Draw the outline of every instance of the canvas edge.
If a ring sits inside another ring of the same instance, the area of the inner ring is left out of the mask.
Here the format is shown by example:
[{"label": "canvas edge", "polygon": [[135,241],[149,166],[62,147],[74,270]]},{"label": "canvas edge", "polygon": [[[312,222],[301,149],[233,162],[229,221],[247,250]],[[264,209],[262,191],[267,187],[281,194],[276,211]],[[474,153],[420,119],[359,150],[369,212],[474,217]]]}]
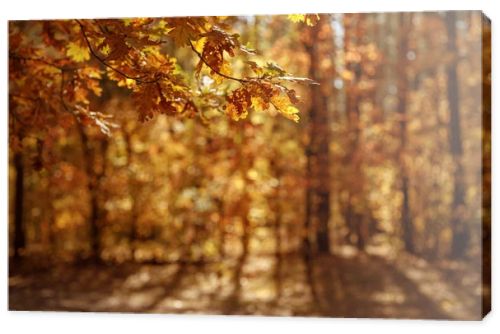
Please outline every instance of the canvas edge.
[{"label": "canvas edge", "polygon": [[482,11],[480,11],[482,25],[481,30],[482,39],[481,52],[482,84],[481,90],[482,98],[482,178],[482,218],[481,222],[482,226],[482,246],[481,269],[481,281],[482,285],[481,290],[481,315],[483,320],[491,311],[491,60],[491,19]]}]

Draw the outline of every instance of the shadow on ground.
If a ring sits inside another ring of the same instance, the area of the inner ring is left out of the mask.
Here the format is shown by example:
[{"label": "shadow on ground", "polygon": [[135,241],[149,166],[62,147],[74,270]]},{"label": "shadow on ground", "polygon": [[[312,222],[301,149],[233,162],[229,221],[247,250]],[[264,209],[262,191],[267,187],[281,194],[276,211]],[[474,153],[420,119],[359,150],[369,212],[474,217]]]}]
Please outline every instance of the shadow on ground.
[{"label": "shadow on ground", "polygon": [[[248,256],[243,264],[236,259],[206,265],[170,264],[161,265],[139,264],[101,265],[72,265],[58,266],[42,271],[32,271],[28,266],[17,263],[10,263],[9,286],[9,310],[93,311],[104,312],[189,313],[300,316],[419,318],[444,319],[480,319],[480,296],[475,288],[480,281],[457,279],[465,274],[458,269],[439,270],[422,260],[408,257],[399,261],[390,261],[376,255],[358,254],[348,256],[332,255],[313,258],[311,276],[302,257],[296,254],[279,257],[272,256]],[[235,280],[237,268],[239,279]]]}]

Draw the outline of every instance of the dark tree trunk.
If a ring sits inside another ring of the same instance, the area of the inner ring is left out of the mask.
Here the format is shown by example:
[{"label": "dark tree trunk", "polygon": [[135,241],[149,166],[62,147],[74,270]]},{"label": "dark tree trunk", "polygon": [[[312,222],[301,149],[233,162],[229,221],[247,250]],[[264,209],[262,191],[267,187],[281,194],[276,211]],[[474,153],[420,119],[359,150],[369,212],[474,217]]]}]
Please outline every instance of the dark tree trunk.
[{"label": "dark tree trunk", "polygon": [[331,210],[330,205],[330,159],[329,155],[330,133],[329,129],[330,125],[326,97],[322,96],[320,89],[317,86],[313,88],[319,100],[318,112],[316,114],[315,123],[317,142],[316,160],[317,168],[316,174],[317,186],[316,192],[317,200],[317,206],[318,228],[316,235],[319,253],[329,253],[330,249],[329,230],[329,222]]},{"label": "dark tree trunk", "polygon": [[[366,244],[362,215],[358,208],[352,204],[364,197],[363,188],[362,155],[360,151],[361,128],[360,125],[361,112],[360,107],[360,100],[362,97],[357,88],[362,78],[363,74],[362,68],[359,63],[350,62],[346,64],[346,69],[353,74],[353,79],[346,83],[346,110],[348,145],[348,151],[345,157],[344,164],[349,165],[349,174],[347,177],[347,200],[344,218],[348,231],[348,240],[352,243],[352,235],[356,237],[356,247],[363,252]],[[347,52],[356,47],[357,43],[352,43],[353,41],[358,42],[359,36],[363,33],[360,31],[362,19],[359,14],[352,14],[345,20],[346,30],[344,37],[344,51]],[[355,37],[350,33],[351,29],[355,31]]]},{"label": "dark tree trunk", "polygon": [[[327,98],[322,92],[320,85],[311,85],[311,104],[309,112],[309,141],[306,149],[307,161],[307,171],[308,187],[306,195],[306,229],[310,228],[312,217],[317,220],[316,240],[318,253],[328,253],[330,250],[329,229],[328,227],[330,215],[330,163],[329,158],[330,128]],[[309,39],[306,43],[306,51],[308,52],[310,64],[309,69],[309,77],[317,82],[321,82],[323,78],[320,67],[321,59],[321,55],[318,47],[320,44],[320,33],[321,29],[328,27],[329,18],[326,16],[322,16],[320,22],[310,29]]]},{"label": "dark tree trunk", "polygon": [[[452,228],[453,232],[451,252],[452,257],[457,258],[462,258],[466,253],[470,238],[469,231],[463,219],[463,209],[465,205],[465,189],[464,178],[463,155],[462,138],[460,122],[459,95],[457,72],[457,65],[455,61],[449,64],[447,68],[447,91],[450,116],[449,129],[449,144],[454,163],[454,171],[453,175],[454,183],[454,187],[452,207]],[[447,13],[446,21],[448,36],[448,51],[454,54],[457,52],[456,39],[456,15],[454,11]]]},{"label": "dark tree trunk", "polygon": [[311,155],[310,151],[311,149],[308,144],[305,151],[306,159],[306,167],[305,178],[307,183],[306,187],[305,196],[305,212],[304,227],[302,235],[302,244],[303,252],[307,253],[311,253],[311,245],[310,236],[312,223],[313,211],[313,190],[311,182],[312,174],[312,168]]},{"label": "dark tree trunk", "polygon": [[405,174],[402,179],[402,187],[401,189],[403,197],[402,210],[402,214],[401,212],[402,217],[403,235],[405,248],[407,252],[414,253],[415,251],[414,244],[413,229],[410,210],[409,193],[408,178]]},{"label": "dark tree trunk", "polygon": [[399,75],[398,92],[399,96],[397,109],[399,114],[400,136],[400,146],[398,154],[399,163],[401,167],[400,173],[401,183],[401,192],[403,196],[401,210],[401,220],[404,245],[407,252],[415,253],[413,230],[411,215],[408,169],[407,162],[405,158],[407,154],[407,105],[408,83],[407,73],[408,69],[408,63],[407,59],[409,34],[411,29],[411,14],[400,13],[400,27],[402,33],[400,37],[399,48]]},{"label": "dark tree trunk", "polygon": [[225,204],[223,200],[224,199],[218,199],[217,202],[218,211],[220,216],[218,224],[218,253],[220,261],[224,261],[226,254],[225,248],[226,240],[226,219]]},{"label": "dark tree trunk", "polygon": [[24,169],[23,158],[22,153],[18,152],[14,154],[14,165],[16,173],[15,186],[15,202],[14,233],[14,257],[19,258],[22,251],[25,247],[25,233],[23,221],[24,191]]},{"label": "dark tree trunk", "polygon": [[92,253],[94,260],[100,260],[100,233],[98,224],[99,218],[99,209],[97,195],[93,186],[89,186],[89,191],[91,195],[91,203],[90,226],[90,236]]},{"label": "dark tree trunk", "polygon": [[83,161],[87,175],[88,180],[87,184],[87,188],[90,198],[89,234],[91,253],[91,258],[95,261],[100,261],[100,250],[101,252],[100,238],[101,238],[99,225],[100,217],[100,210],[98,193],[99,189],[98,188],[100,181],[104,174],[105,166],[105,156],[108,144],[106,139],[102,140],[100,153],[102,156],[102,164],[99,169],[95,164],[95,161],[92,146],[83,125],[78,124],[78,127],[81,141],[83,154]]},{"label": "dark tree trunk", "polygon": [[275,270],[274,275],[276,291],[276,297],[280,298],[282,294],[282,266],[283,262],[282,251],[282,219],[281,196],[281,191],[282,173],[281,168],[277,165],[277,161],[272,160],[272,165],[275,170],[275,176],[278,181],[278,187],[277,185],[274,201],[274,215],[275,219],[274,223],[275,247]]},{"label": "dark tree trunk", "polygon": [[130,220],[130,230],[129,239],[131,247],[132,255],[135,250],[135,244],[138,238],[138,229],[137,225],[139,213],[138,214],[137,201],[138,193],[134,178],[135,176],[134,170],[131,167],[133,160],[133,152],[132,148],[131,135],[125,131],[122,132],[124,138],[127,155],[127,167],[129,172],[128,175],[128,180],[129,194],[132,200]]}]

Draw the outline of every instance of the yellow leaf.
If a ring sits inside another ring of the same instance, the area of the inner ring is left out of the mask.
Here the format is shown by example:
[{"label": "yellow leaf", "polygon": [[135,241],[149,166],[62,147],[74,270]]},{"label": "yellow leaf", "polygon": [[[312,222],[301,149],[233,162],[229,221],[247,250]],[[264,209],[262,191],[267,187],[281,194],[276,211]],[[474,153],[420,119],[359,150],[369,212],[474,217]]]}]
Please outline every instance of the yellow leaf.
[{"label": "yellow leaf", "polygon": [[269,108],[269,104],[264,102],[262,98],[253,96],[251,99],[252,105],[255,111],[262,111],[267,109]]},{"label": "yellow leaf", "polygon": [[[229,76],[231,76],[232,73],[230,65],[225,61],[224,61],[219,71],[222,74]],[[218,73],[213,73],[211,77],[215,80],[216,84],[220,85],[224,80],[225,79],[224,77],[217,74]]]},{"label": "yellow leaf", "polygon": [[67,46],[66,55],[76,62],[82,62],[86,61],[90,59],[90,53],[87,47],[83,47],[80,45],[74,42],[70,42]]},{"label": "yellow leaf", "polygon": [[271,98],[271,99],[273,105],[277,110],[277,111],[285,117],[295,122],[298,122],[300,118],[298,114],[299,110],[294,106],[292,104],[290,100],[287,96],[283,95],[279,95]]},{"label": "yellow leaf", "polygon": [[305,20],[305,15],[303,14],[290,14],[289,16],[288,14],[288,19],[291,21],[295,23],[304,22]]},{"label": "yellow leaf", "polygon": [[189,44],[189,42],[196,33],[197,32],[193,28],[189,23],[189,19],[180,18],[176,18],[174,27],[168,33],[179,47],[185,46]]},{"label": "yellow leaf", "polygon": [[314,26],[319,20],[319,15],[315,14],[290,14],[292,15],[288,15],[288,19],[291,21],[295,23],[306,23],[307,26]]},{"label": "yellow leaf", "polygon": [[280,111],[281,111],[287,108],[290,104],[290,100],[286,96],[282,95],[276,95],[271,98],[272,103],[274,106],[274,107]]},{"label": "yellow leaf", "polygon": [[102,54],[103,54],[107,57],[110,54],[111,50],[109,45],[108,44],[104,44],[100,50]]},{"label": "yellow leaf", "polygon": [[282,113],[283,116],[297,123],[300,119],[299,114],[298,116],[299,111],[296,107],[289,105]]},{"label": "yellow leaf", "polygon": [[192,42],[193,45],[196,50],[201,53],[205,44],[207,39],[206,37],[203,37],[197,40]]},{"label": "yellow leaf", "polygon": [[314,26],[319,20],[319,15],[315,14],[310,14],[306,15],[305,21],[308,26]]},{"label": "yellow leaf", "polygon": [[245,119],[248,115],[248,112],[245,108],[245,110],[241,112],[238,107],[231,103],[228,103],[226,107],[226,112],[233,120],[237,121],[241,119]]}]

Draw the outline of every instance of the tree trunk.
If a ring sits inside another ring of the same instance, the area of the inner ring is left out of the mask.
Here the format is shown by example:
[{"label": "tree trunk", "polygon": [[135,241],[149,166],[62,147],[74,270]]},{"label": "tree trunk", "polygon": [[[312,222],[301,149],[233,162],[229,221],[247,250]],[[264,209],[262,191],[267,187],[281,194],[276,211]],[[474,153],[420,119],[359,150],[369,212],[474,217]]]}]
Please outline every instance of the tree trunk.
[{"label": "tree trunk", "polygon": [[137,205],[138,190],[134,180],[135,176],[135,171],[131,168],[133,161],[133,153],[132,146],[131,135],[125,131],[122,132],[124,138],[127,155],[128,180],[129,194],[131,197],[132,203],[131,207],[130,224],[130,231],[129,238],[132,255],[134,257],[135,248],[135,244],[138,238],[138,229],[137,224],[139,215]]},{"label": "tree trunk", "polygon": [[[463,156],[462,137],[460,123],[459,96],[459,92],[457,79],[457,63],[454,61],[447,66],[447,87],[448,103],[450,115],[449,130],[449,141],[450,149],[454,164],[454,171],[453,175],[454,183],[454,187],[452,207],[452,219],[451,223],[453,232],[451,254],[453,258],[462,258],[466,253],[469,242],[470,235],[463,219],[463,211],[465,204],[465,190],[464,177]],[[448,12],[446,18],[446,23],[448,35],[448,52],[456,54],[457,50],[456,41],[456,16],[455,12]]]},{"label": "tree trunk", "polygon": [[100,171],[96,171],[96,166],[94,166],[93,152],[88,135],[86,133],[83,125],[77,124],[82,146],[84,164],[88,179],[87,188],[90,198],[89,233],[91,253],[91,258],[95,261],[99,261],[101,248],[100,241],[100,230],[99,226],[100,216],[100,210],[98,194],[98,187],[100,180],[104,174],[105,164],[104,165],[105,158],[105,154],[107,147],[107,140],[102,141],[101,151],[103,162]]},{"label": "tree trunk", "polygon": [[398,94],[399,94],[397,111],[399,115],[400,135],[400,145],[398,154],[398,158],[401,169],[400,171],[402,200],[401,211],[401,220],[405,250],[411,253],[415,253],[414,243],[413,228],[411,216],[408,169],[407,162],[405,158],[407,154],[407,105],[408,83],[407,73],[408,69],[408,63],[407,59],[409,34],[411,27],[411,14],[400,13],[400,23],[401,33],[399,44],[399,73]]},{"label": "tree trunk", "polygon": [[310,236],[312,223],[313,211],[313,198],[312,173],[312,166],[310,149],[310,142],[305,149],[306,161],[306,165],[305,178],[307,181],[305,197],[305,211],[304,226],[302,236],[302,247],[304,253],[311,253],[311,245]]},{"label": "tree trunk", "polygon": [[[348,146],[348,151],[345,157],[344,164],[349,165],[349,173],[346,177],[347,183],[347,200],[344,218],[348,231],[348,239],[351,243],[353,234],[356,238],[356,247],[362,252],[365,248],[366,243],[362,218],[359,206],[354,205],[355,202],[359,202],[364,196],[363,189],[363,183],[362,156],[360,140],[362,136],[360,122],[361,115],[360,104],[361,94],[357,88],[363,76],[363,71],[361,65],[355,62],[347,62],[346,68],[353,76],[352,80],[346,82],[346,110]],[[361,28],[362,18],[359,14],[352,14],[345,18],[346,31],[344,37],[344,52],[346,53],[356,48],[359,43],[359,39],[362,34]],[[354,36],[349,32],[354,29]]]},{"label": "tree trunk", "polygon": [[[309,134],[309,141],[306,149],[307,159],[307,178],[309,182],[307,193],[306,223],[310,225],[312,216],[317,220],[317,225],[316,236],[317,248],[319,253],[329,253],[330,249],[329,230],[328,226],[330,215],[330,164],[329,157],[330,127],[327,98],[322,92],[322,87],[319,85],[311,85],[311,104],[309,112],[309,122],[308,126]],[[309,77],[315,81],[321,82],[324,76],[320,73],[325,69],[320,69],[321,57],[318,47],[320,44],[320,33],[321,29],[327,29],[329,20],[327,16],[322,16],[321,19],[314,27],[310,28],[310,33],[308,43],[306,43],[306,49],[309,55],[310,64],[309,69]]]},{"label": "tree trunk", "polygon": [[15,186],[15,202],[14,233],[14,257],[19,258],[22,250],[25,248],[25,233],[23,221],[24,191],[24,171],[23,158],[22,153],[18,152],[14,154],[14,165],[16,173]]},{"label": "tree trunk", "polygon": [[275,218],[274,223],[275,247],[275,270],[274,274],[276,293],[276,298],[280,298],[282,294],[282,266],[283,262],[282,249],[282,219],[281,196],[282,174],[281,168],[277,166],[278,162],[275,160],[273,158],[271,163],[275,172],[275,176],[278,181],[278,185],[276,189],[274,201],[274,216]]}]

